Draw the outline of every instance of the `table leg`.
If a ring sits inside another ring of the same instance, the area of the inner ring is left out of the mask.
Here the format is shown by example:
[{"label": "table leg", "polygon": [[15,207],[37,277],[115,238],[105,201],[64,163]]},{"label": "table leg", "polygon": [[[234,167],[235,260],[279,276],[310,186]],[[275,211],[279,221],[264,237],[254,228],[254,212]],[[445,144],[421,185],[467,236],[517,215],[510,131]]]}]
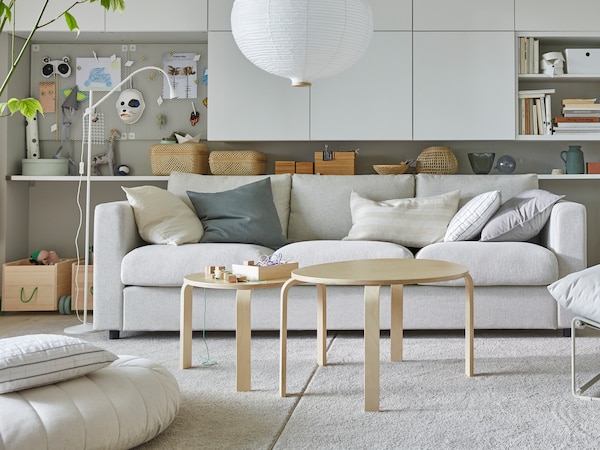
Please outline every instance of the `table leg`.
[{"label": "table leg", "polygon": [[390,334],[391,356],[391,361],[402,361],[403,357],[403,285],[399,284],[391,285],[391,319]]},{"label": "table leg", "polygon": [[236,391],[251,391],[251,294],[252,290],[237,290],[236,293]]},{"label": "table leg", "polygon": [[286,397],[286,382],[287,360],[287,302],[289,289],[293,286],[299,283],[299,282],[293,279],[289,279],[282,287],[280,297],[280,349],[280,397]]},{"label": "table leg", "polygon": [[380,356],[380,344],[379,340],[380,330],[380,319],[379,296],[380,286],[365,286],[364,301],[364,339],[365,365],[364,369],[365,411],[379,411],[380,382],[380,364],[379,360]]},{"label": "table leg", "polygon": [[326,366],[326,340],[327,336],[326,313],[326,286],[322,284],[316,285],[317,291],[317,363],[321,366]]},{"label": "table leg", "polygon": [[465,349],[465,372],[467,376],[472,377],[474,374],[474,290],[472,277],[468,274],[464,276],[465,282]]},{"label": "table leg", "polygon": [[189,285],[184,282],[181,289],[180,322],[180,368],[183,369],[190,368],[192,361],[192,300],[193,286]]}]

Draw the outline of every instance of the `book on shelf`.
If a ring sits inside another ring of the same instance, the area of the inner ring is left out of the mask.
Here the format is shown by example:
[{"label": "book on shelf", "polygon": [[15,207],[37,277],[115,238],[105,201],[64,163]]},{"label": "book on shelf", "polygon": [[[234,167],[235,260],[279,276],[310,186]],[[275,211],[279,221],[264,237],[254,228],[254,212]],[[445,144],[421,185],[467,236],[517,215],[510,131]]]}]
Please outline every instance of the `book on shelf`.
[{"label": "book on shelf", "polygon": [[555,92],[554,88],[537,90],[519,91],[519,134],[526,135],[551,135],[553,127],[551,109],[551,94]]},{"label": "book on shelf", "polygon": [[563,106],[569,105],[588,104],[595,104],[597,99],[595,98],[566,98],[561,101]]},{"label": "book on shelf", "polygon": [[600,124],[600,118],[598,117],[577,117],[579,116],[571,117],[566,117],[562,116],[564,117],[555,117],[554,120],[557,123],[581,123],[579,122],[588,123],[592,122],[590,123],[599,122]]},{"label": "book on shelf", "polygon": [[532,98],[544,96],[548,94],[553,94],[557,91],[553,88],[550,88],[546,89],[541,89],[523,90],[519,90],[517,95],[521,98],[528,98],[526,97]]},{"label": "book on shelf", "polygon": [[535,74],[539,73],[539,39],[532,37],[519,37],[519,74]]},{"label": "book on shelf", "polygon": [[584,122],[557,122],[555,125],[556,128],[561,129],[580,129],[584,128],[595,129],[600,129],[600,122],[592,122],[588,123]]},{"label": "book on shelf", "polygon": [[600,117],[600,110],[575,110],[571,111],[563,111],[563,116],[566,117]]}]

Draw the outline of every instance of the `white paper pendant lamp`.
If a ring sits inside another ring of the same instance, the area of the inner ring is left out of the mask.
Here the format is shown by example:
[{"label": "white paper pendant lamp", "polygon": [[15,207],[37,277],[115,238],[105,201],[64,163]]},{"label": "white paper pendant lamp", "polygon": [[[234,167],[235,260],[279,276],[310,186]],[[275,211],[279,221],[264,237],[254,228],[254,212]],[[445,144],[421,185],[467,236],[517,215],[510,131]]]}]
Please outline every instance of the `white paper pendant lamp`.
[{"label": "white paper pendant lamp", "polygon": [[268,72],[291,80],[293,86],[309,86],[313,80],[337,74],[349,68],[362,57],[370,44],[373,28],[372,12],[367,0],[234,0],[231,16],[231,23],[233,36],[237,45],[246,58],[258,67]]}]

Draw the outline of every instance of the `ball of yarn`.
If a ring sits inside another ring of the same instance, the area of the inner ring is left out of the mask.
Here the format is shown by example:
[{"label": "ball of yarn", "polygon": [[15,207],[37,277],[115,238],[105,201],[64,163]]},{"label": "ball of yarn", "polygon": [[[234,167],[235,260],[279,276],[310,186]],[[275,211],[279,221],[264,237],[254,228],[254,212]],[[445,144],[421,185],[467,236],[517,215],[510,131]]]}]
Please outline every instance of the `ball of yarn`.
[{"label": "ball of yarn", "polygon": [[127,165],[123,164],[122,164],[117,167],[117,171],[118,175],[124,176],[129,175],[130,171],[130,169]]}]

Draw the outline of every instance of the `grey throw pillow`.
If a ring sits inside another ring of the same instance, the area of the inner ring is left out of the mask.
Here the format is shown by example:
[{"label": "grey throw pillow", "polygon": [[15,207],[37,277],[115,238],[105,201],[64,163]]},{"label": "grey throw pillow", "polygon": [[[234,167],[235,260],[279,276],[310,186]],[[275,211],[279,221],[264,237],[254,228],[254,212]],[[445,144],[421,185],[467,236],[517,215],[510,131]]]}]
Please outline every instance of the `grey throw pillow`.
[{"label": "grey throw pillow", "polygon": [[200,242],[219,243],[245,243],[261,245],[273,249],[277,249],[288,243],[282,233],[282,228],[273,199],[270,178],[265,179],[223,192],[205,193],[186,191],[204,227],[204,234]]},{"label": "grey throw pillow", "polygon": [[552,206],[565,195],[557,195],[541,189],[533,189],[525,191],[506,201],[484,227],[481,233],[481,241],[527,241],[538,235],[550,217]]}]

